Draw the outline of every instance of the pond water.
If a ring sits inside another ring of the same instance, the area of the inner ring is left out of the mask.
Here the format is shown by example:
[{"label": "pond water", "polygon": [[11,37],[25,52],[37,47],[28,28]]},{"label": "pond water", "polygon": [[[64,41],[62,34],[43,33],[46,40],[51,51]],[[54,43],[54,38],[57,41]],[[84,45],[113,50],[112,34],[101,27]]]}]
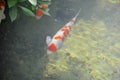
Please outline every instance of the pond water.
[{"label": "pond water", "polygon": [[[120,4],[119,0],[63,0],[52,0],[52,4],[50,8],[50,12],[51,16],[52,17],[44,16],[39,20],[36,20],[32,18],[28,17],[25,16],[20,18],[16,21],[12,23],[8,20],[4,20],[2,24],[1,23],[0,42],[0,67],[1,71],[0,76],[0,80],[120,80],[120,41],[120,22],[119,24],[120,18]],[[61,49],[56,52],[55,54],[49,55],[46,54],[47,45],[45,41],[47,35],[52,36],[63,26],[77,13],[81,7],[81,11],[75,24],[69,35],[65,41],[64,42],[65,49]]]}]

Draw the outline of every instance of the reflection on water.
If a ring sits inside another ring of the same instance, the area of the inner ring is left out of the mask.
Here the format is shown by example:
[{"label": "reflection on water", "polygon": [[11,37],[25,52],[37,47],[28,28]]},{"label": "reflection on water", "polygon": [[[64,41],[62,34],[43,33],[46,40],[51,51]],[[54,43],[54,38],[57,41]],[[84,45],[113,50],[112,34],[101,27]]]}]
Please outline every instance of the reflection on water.
[{"label": "reflection on water", "polygon": [[[48,17],[44,16],[39,22],[33,19],[26,20],[28,19],[23,19],[18,22],[13,23],[15,24],[10,28],[9,29],[10,31],[6,33],[2,39],[1,37],[1,43],[2,47],[0,47],[0,57],[1,61],[0,65],[2,70],[1,71],[0,79],[7,80],[120,80],[120,42],[119,44],[120,38],[120,34],[119,30],[120,30],[119,24],[120,18],[120,9],[119,0],[67,0],[63,0],[59,1],[53,0],[53,6],[51,6],[51,13],[52,17]],[[48,35],[54,35],[58,29],[59,29],[68,21],[72,18],[79,9],[80,8],[82,8],[80,15],[77,21],[69,35],[64,43],[65,49],[61,49],[56,53],[52,55],[47,55],[46,57],[46,50],[45,37]],[[54,9],[57,10],[56,7],[58,7],[58,11],[54,13]],[[55,23],[54,19],[58,19],[57,23],[56,21]],[[64,2],[63,6],[60,4]],[[47,23],[46,21],[47,18]],[[62,26],[60,25],[63,24]]]}]

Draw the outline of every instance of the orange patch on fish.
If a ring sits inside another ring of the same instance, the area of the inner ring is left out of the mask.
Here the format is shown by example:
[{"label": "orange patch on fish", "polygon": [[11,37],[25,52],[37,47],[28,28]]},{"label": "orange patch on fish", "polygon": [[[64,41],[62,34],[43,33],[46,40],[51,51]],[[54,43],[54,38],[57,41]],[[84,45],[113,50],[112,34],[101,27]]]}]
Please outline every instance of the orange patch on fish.
[{"label": "orange patch on fish", "polygon": [[76,21],[72,19],[71,22],[75,23],[74,22]]},{"label": "orange patch on fish", "polygon": [[55,35],[54,39],[58,40],[63,38],[60,36],[56,36]]},{"label": "orange patch on fish", "polygon": [[55,44],[53,42],[48,48],[50,51],[55,52],[57,49]]},{"label": "orange patch on fish", "polygon": [[62,28],[61,31],[65,31],[67,29]]},{"label": "orange patch on fish", "polygon": [[69,26],[66,26],[62,28],[69,29]]},{"label": "orange patch on fish", "polygon": [[65,31],[67,28],[67,30],[72,29],[68,26],[64,26],[61,30],[61,31]]},{"label": "orange patch on fish", "polygon": [[64,36],[67,36],[69,32],[69,30],[67,29],[63,32]]}]

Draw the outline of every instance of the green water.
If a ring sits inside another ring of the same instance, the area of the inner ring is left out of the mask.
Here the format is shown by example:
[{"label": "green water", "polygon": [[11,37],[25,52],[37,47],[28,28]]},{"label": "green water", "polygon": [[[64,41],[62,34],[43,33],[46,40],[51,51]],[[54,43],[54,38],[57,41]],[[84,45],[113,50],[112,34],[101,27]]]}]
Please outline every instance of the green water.
[{"label": "green water", "polygon": [[[62,1],[57,0],[53,0],[52,3],[50,12],[52,16],[51,17],[45,16],[43,17],[39,20],[32,19],[28,17],[22,17],[13,23],[4,23],[1,35],[0,39],[1,41],[0,45],[3,47],[0,47],[0,55],[1,64],[0,62],[1,71],[0,80],[56,80],[120,80],[120,41],[120,26],[119,28],[120,22],[119,24],[120,18],[120,6],[119,1],[115,0],[113,4],[112,0],[60,0]],[[74,26],[66,40],[65,39],[64,46],[67,48],[58,50],[55,54],[51,55],[46,55],[46,46],[45,39],[47,35],[53,36],[56,32],[74,16],[79,9],[80,8],[82,9],[77,21]],[[59,21],[55,21],[56,18]],[[6,27],[7,26],[6,30],[3,29]]]}]

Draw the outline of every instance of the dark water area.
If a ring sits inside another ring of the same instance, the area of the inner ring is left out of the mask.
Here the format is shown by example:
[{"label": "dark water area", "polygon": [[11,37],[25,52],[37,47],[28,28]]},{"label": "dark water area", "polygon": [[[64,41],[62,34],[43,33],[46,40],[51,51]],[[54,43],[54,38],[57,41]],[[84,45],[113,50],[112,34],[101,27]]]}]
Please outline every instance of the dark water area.
[{"label": "dark water area", "polygon": [[[44,69],[41,68],[44,68],[43,65],[38,67],[38,65],[37,65],[40,58],[46,54],[45,47],[46,45],[44,41],[45,40],[45,36],[50,33],[49,32],[49,31],[45,31],[45,30],[39,27],[39,23],[37,27],[36,24],[36,23],[32,21],[33,20],[27,22],[22,19],[21,23],[20,20],[18,23],[16,22],[12,24],[9,24],[12,26],[7,26],[4,31],[4,27],[3,28],[4,32],[1,34],[1,39],[0,43],[1,47],[0,46],[0,51],[1,73],[0,78],[6,80],[17,80],[21,79],[25,80],[31,78],[31,79],[35,77],[36,75],[39,79],[41,76],[39,75],[38,77],[36,71],[34,74],[33,70],[40,70],[40,72],[43,72]],[[30,26],[32,25],[27,23],[31,23],[36,26]],[[51,24],[45,24],[48,26]],[[45,33],[43,32],[47,32],[49,33]],[[47,61],[47,56],[46,59]],[[45,27],[44,25],[43,27]],[[37,30],[39,31],[36,31]],[[24,66],[21,66],[22,65]]]},{"label": "dark water area", "polygon": [[[101,20],[105,21],[108,29],[110,30],[110,33],[114,32],[118,33],[120,29],[119,24],[120,26],[119,20],[120,22],[120,17],[119,15],[120,11],[120,7],[119,5],[113,6],[109,2],[107,5],[108,8],[109,7],[108,11],[104,8],[102,7],[106,7],[101,3],[99,3],[99,0],[55,0],[51,1],[53,2],[50,8],[51,9],[50,11],[51,17],[47,16],[43,16],[40,20],[37,20],[33,18],[27,17],[21,14],[21,17],[14,22],[12,23],[7,15],[7,17],[5,20],[4,19],[0,25],[0,80],[45,80],[43,76],[44,72],[45,68],[46,70],[46,65],[49,61],[48,56],[46,56],[46,41],[45,43],[46,36],[53,36],[56,32],[59,29],[67,22],[77,13],[80,8],[82,9],[78,19],[85,20],[97,20],[95,21]],[[57,20],[57,21],[54,20],[58,19]],[[7,14],[7,10],[6,13]],[[117,18],[116,16],[117,14]]]},{"label": "dark water area", "polygon": [[[45,16],[40,20],[31,19],[30,17],[27,17],[23,15],[25,17],[21,18],[20,18],[16,21],[12,23],[11,24],[9,17],[6,21],[5,19],[1,25],[0,40],[0,70],[1,68],[0,76],[0,80],[30,80],[35,79],[37,80],[42,79],[42,75],[44,71],[43,71],[45,68],[45,64],[46,64],[48,60],[47,57],[43,57],[47,59],[43,60],[42,61],[42,57],[46,55],[46,45],[45,40],[47,35],[51,35],[55,34],[51,31],[55,31],[56,28],[54,22],[53,24],[53,20],[49,17]],[[51,27],[52,25],[52,29]]]}]

